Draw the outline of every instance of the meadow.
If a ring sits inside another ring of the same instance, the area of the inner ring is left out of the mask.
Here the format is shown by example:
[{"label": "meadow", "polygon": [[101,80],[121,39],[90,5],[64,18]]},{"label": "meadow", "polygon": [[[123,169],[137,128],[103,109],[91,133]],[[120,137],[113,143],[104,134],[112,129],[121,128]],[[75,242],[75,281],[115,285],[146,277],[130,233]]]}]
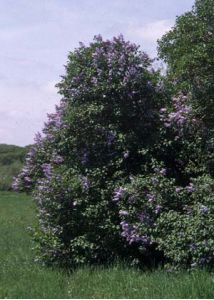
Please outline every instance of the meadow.
[{"label": "meadow", "polygon": [[30,197],[24,194],[16,194],[12,192],[0,192],[0,262],[1,266],[0,273],[0,298],[214,298],[214,274],[208,272],[204,270],[196,270],[190,273],[188,272],[170,273],[162,270],[152,271],[141,271],[119,264],[107,267],[87,267],[78,269],[70,274],[62,270],[48,268],[40,265],[34,261],[34,254],[32,250],[33,244],[28,228],[36,222],[36,218],[35,207]]}]

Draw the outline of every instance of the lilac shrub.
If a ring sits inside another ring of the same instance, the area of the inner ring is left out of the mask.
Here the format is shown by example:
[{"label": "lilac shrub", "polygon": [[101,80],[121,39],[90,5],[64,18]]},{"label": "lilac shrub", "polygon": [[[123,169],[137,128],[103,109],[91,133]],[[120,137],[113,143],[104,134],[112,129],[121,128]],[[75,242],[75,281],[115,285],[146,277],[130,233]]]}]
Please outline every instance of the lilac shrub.
[{"label": "lilac shrub", "polygon": [[40,259],[47,263],[55,263],[69,267],[84,263],[99,263],[113,260],[118,257],[131,256],[130,251],[126,246],[119,232],[120,220],[118,209],[112,202],[112,193],[116,202],[123,196],[124,190],[116,187],[130,181],[129,175],[138,173],[145,160],[139,153],[143,145],[152,144],[158,131],[159,118],[158,112],[162,105],[163,97],[158,89],[159,75],[151,67],[152,60],[136,45],[125,41],[121,35],[110,40],[103,41],[100,35],[88,46],[81,44],[79,48],[69,54],[66,69],[66,74],[58,85],[62,99],[54,114],[49,114],[42,133],[37,135],[35,143],[27,157],[24,168],[14,182],[14,189],[32,192],[38,208],[39,226],[35,231],[35,237],[38,242],[40,252]]}]

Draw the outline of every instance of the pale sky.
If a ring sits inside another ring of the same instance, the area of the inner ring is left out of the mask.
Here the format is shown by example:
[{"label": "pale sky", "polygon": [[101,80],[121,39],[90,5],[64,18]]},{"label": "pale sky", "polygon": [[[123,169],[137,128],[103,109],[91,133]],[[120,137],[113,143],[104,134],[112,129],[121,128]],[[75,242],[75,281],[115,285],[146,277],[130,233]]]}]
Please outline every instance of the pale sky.
[{"label": "pale sky", "polygon": [[53,111],[60,98],[54,85],[61,80],[59,75],[63,75],[68,53],[78,46],[79,41],[86,43],[90,42],[94,35],[101,34],[106,39],[122,33],[126,39],[136,43],[152,57],[156,57],[156,41],[174,25],[176,17],[191,9],[194,0],[71,0],[0,0],[0,143],[14,144],[23,146],[33,143],[34,134],[42,129],[47,114]]}]

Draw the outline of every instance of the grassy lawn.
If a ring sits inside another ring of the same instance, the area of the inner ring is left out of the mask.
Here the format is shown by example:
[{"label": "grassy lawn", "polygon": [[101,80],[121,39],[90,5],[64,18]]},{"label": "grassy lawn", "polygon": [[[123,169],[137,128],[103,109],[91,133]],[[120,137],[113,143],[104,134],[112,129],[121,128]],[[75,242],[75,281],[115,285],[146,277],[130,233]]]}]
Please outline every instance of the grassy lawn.
[{"label": "grassy lawn", "polygon": [[210,274],[205,271],[196,271],[191,273],[183,272],[177,274],[167,273],[163,271],[149,272],[142,272],[119,265],[114,267],[93,269],[88,267],[80,269],[69,275],[58,270],[54,270],[37,265],[33,260],[32,243],[27,228],[35,222],[35,213],[34,206],[29,196],[5,192],[1,192],[0,195],[0,292],[0,298],[214,298],[214,274]]}]

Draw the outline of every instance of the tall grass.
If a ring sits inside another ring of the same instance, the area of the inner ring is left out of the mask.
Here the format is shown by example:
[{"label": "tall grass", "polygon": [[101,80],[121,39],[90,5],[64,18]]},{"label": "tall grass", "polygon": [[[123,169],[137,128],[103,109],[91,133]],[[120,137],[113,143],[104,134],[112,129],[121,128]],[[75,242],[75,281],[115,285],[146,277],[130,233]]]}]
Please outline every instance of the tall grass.
[{"label": "tall grass", "polygon": [[87,267],[79,269],[69,275],[61,270],[52,269],[40,266],[34,262],[34,255],[31,250],[32,246],[32,242],[26,227],[33,225],[35,221],[35,208],[30,198],[24,194],[19,195],[9,192],[0,192],[0,284],[0,298],[214,298],[214,275],[205,271],[197,271],[190,273],[186,272],[174,273],[167,273],[163,271],[147,272],[139,271],[133,268],[128,268],[121,264],[106,268],[102,267]]}]

